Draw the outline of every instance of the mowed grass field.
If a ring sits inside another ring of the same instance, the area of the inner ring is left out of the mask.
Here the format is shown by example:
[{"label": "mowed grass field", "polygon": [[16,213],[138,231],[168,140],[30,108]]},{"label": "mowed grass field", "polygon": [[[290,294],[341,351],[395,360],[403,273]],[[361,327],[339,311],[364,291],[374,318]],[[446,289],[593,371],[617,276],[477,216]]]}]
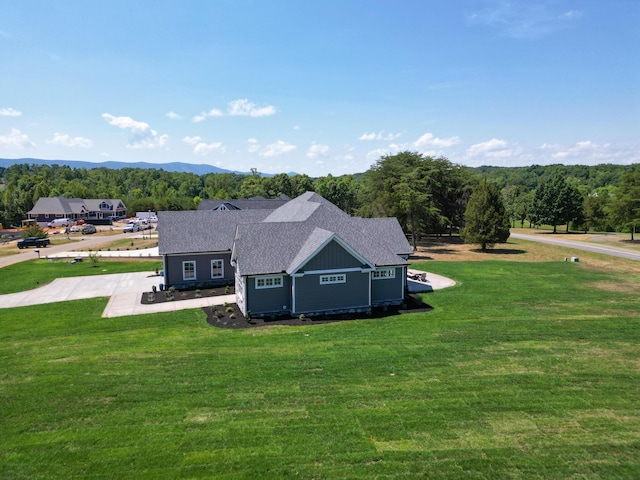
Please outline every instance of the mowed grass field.
[{"label": "mowed grass field", "polygon": [[[424,295],[434,311],[335,324],[232,330],[211,328],[200,310],[102,320],[105,299],[0,310],[0,478],[109,478],[128,479],[189,478],[363,478],[582,478],[640,478],[640,274],[625,262],[583,253],[579,264],[551,260],[531,243],[514,242],[495,259],[483,253],[484,261],[424,261],[413,266],[456,279],[456,287]],[[524,255],[538,256],[541,261],[521,260]]]}]

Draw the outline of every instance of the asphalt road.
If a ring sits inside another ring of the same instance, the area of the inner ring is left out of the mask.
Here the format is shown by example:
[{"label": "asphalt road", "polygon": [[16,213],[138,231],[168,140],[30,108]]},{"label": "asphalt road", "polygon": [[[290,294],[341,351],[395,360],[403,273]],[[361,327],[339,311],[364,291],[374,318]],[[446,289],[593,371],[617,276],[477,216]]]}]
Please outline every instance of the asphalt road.
[{"label": "asphalt road", "polygon": [[575,241],[556,238],[551,238],[551,235],[532,235],[513,233],[509,236],[512,238],[543,243],[601,254],[609,255],[632,260],[640,261],[640,252],[612,246],[604,245],[581,241]]},{"label": "asphalt road", "polygon": [[[132,234],[123,234],[104,236],[96,235],[79,237],[79,240],[74,240],[69,243],[61,245],[50,246],[40,249],[40,256],[44,257],[51,254],[75,250],[79,248],[86,249],[100,246],[122,238],[127,238]],[[15,246],[16,254],[4,257],[0,257],[0,268],[17,263],[38,258],[38,253],[32,248],[20,250]]]}]

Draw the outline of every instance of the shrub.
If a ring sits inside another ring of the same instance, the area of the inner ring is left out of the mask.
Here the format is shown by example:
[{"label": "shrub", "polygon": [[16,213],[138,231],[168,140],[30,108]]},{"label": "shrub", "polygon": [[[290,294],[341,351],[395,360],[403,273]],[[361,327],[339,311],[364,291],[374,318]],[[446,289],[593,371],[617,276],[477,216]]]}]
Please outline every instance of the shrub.
[{"label": "shrub", "polygon": [[229,294],[230,290],[230,286],[228,285],[226,285],[225,288],[225,294]]},{"label": "shrub", "polygon": [[229,316],[230,319],[235,319],[236,317],[234,313],[231,313]]},{"label": "shrub", "polygon": [[230,313],[233,312],[234,308],[233,310],[233,307],[230,306],[226,308],[226,311]]}]

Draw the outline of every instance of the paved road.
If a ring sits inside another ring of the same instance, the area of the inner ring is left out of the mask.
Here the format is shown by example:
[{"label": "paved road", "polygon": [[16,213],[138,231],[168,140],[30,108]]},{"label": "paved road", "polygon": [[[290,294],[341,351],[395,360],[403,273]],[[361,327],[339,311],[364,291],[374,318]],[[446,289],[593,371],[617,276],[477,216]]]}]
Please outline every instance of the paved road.
[{"label": "paved road", "polygon": [[604,245],[581,241],[575,241],[556,238],[551,238],[551,235],[532,235],[513,233],[509,236],[512,238],[549,244],[607,255],[638,261],[640,261],[640,252],[612,246]]},{"label": "paved road", "polygon": [[[83,236],[78,239],[66,244],[51,246],[39,249],[41,257],[74,250],[80,248],[84,249],[98,247],[123,238],[128,238],[132,235],[122,234],[103,236],[98,235],[92,236]],[[38,253],[31,248],[29,249],[19,250],[16,245],[16,254],[4,257],[0,257],[0,268],[13,264],[38,258]]]}]

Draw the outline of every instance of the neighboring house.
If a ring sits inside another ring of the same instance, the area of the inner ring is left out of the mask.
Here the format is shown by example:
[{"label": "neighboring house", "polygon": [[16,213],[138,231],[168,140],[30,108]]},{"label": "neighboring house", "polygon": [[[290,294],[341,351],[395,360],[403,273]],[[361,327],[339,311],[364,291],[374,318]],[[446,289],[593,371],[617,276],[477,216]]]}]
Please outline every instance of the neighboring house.
[{"label": "neighboring house", "polygon": [[403,304],[405,295],[407,259],[412,250],[396,218],[378,218],[370,219],[351,217],[317,194],[308,192],[273,210],[259,210],[159,212],[159,252],[164,258],[164,279],[166,287],[187,288],[234,282],[237,302],[243,313],[258,316],[286,314],[310,316],[327,313],[367,311],[373,306]]},{"label": "neighboring house", "polygon": [[246,210],[252,210],[256,209],[263,210],[273,210],[283,205],[292,199],[288,196],[283,194],[274,199],[267,199],[261,196],[253,197],[246,199],[218,200],[202,200],[197,210],[223,210],[227,211]]},{"label": "neighboring house", "polygon": [[110,216],[122,216],[126,214],[126,208],[123,202],[118,199],[87,199],[56,197],[40,197],[33,208],[28,213],[28,218],[36,220],[39,223],[48,223],[56,219],[63,218],[67,218],[74,221],[80,219],[88,220],[89,222],[100,223],[108,223]]}]

